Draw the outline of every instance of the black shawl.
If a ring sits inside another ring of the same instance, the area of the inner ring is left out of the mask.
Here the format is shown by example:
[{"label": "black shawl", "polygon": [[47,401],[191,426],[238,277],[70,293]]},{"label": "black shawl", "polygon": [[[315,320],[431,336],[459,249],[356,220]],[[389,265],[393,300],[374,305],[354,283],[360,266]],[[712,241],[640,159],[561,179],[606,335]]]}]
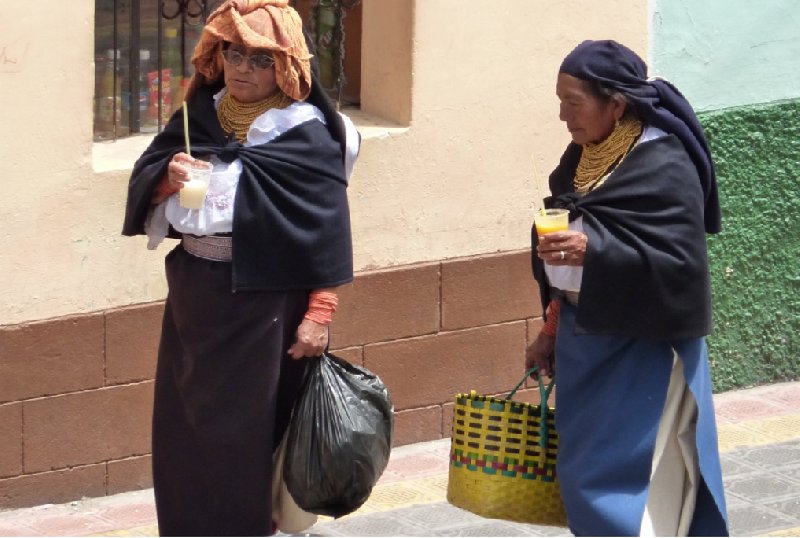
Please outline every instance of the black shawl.
[{"label": "black shawl", "polygon": [[[328,126],[316,120],[302,123],[264,145],[246,147],[225,137],[216,115],[212,97],[215,90],[210,87],[200,87],[188,103],[192,156],[215,155],[228,163],[239,157],[243,165],[234,203],[233,240],[233,289],[288,290],[335,286],[352,280],[352,244],[341,140],[334,139],[339,126],[325,109]],[[135,164],[130,180],[123,235],[142,234],[153,191],[164,175],[169,161],[176,152],[185,151],[182,114],[179,109]]]},{"label": "black shawl", "polygon": [[[557,171],[551,177],[552,196],[544,200],[547,207],[568,207],[572,219],[582,216],[584,231],[588,237],[576,322],[576,334],[604,334],[653,339],[675,339],[699,337],[710,333],[712,325],[710,283],[707,260],[704,215],[705,198],[696,167],[679,139],[673,134],[636,145],[601,187],[580,197],[572,190],[575,158],[567,150]],[[532,229],[534,275],[539,283],[544,306],[550,301],[551,293],[542,262],[536,255],[537,234]]]},{"label": "black shawl", "polygon": [[[657,127],[670,134],[674,134],[681,140],[698,171],[698,178],[704,193],[704,212],[705,228],[708,233],[718,233],[721,229],[721,212],[719,204],[715,171],[708,143],[701,125],[691,105],[674,85],[660,78],[648,79],[646,63],[629,48],[612,40],[587,40],[578,45],[563,61],[559,71],[583,80],[593,80],[624,94],[636,110],[637,116],[646,124]],[[577,158],[581,157],[578,150]]]}]

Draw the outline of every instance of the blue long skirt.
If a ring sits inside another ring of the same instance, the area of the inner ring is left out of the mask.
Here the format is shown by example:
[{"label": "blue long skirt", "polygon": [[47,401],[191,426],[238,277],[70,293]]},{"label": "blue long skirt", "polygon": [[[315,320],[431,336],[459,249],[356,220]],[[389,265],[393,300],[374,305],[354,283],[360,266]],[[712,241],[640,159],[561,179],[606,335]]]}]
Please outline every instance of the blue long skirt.
[{"label": "blue long skirt", "polygon": [[563,302],[560,311],[556,350],[556,425],[559,435],[558,475],[571,531],[577,536],[635,536],[639,534],[647,499],[657,432],[665,403],[675,354],[683,361],[686,382],[696,401],[698,409],[696,435],[699,481],[696,505],[689,535],[728,536],[728,529],[705,339],[699,338],[667,342],[600,335],[574,335],[576,307]]}]

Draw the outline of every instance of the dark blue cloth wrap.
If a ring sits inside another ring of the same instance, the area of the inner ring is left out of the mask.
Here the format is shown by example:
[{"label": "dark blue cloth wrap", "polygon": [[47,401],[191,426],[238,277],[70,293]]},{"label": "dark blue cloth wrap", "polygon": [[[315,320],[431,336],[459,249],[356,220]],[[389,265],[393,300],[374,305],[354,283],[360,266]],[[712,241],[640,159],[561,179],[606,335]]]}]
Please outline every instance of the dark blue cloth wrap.
[{"label": "dark blue cloth wrap", "polygon": [[[647,80],[647,65],[638,55],[625,46],[610,40],[597,41],[585,41],[576,47],[562,62],[560,72],[588,81],[596,81],[627,96],[644,123],[676,135],[683,144],[697,169],[704,196],[704,216],[705,228],[708,233],[718,233],[721,229],[721,213],[719,205],[715,172],[708,144],[702,127],[692,107],[677,88],[664,79]],[[570,144],[575,147],[568,151],[571,158],[556,170],[554,174],[567,174],[572,178],[580,156],[580,147]]]},{"label": "dark blue cloth wrap", "polygon": [[[226,162],[239,158],[243,165],[235,199],[233,230],[233,290],[251,289],[281,291],[311,289],[340,285],[353,279],[350,221],[341,141],[337,140],[331,119],[326,117],[327,125],[315,120],[302,123],[265,144],[248,147],[226,137],[219,123],[212,98],[215,88],[201,87],[188,103],[192,156],[216,155]],[[134,165],[130,180],[123,235],[144,234],[144,224],[153,191],[166,172],[168,164],[174,154],[186,150],[180,109]]]}]

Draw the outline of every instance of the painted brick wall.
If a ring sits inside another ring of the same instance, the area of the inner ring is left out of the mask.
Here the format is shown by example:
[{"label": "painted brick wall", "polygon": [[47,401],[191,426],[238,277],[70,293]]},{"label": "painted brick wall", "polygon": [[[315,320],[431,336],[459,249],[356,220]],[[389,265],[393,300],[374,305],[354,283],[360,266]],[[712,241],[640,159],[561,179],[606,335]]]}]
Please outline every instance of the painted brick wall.
[{"label": "painted brick wall", "polygon": [[[0,509],[66,501],[150,487],[150,426],[154,372],[163,302],[0,328]],[[474,389],[485,394],[506,394],[523,376],[524,347],[541,325],[538,291],[530,273],[529,250],[395,268],[359,274],[354,283],[341,289],[340,308],[330,334],[333,352],[380,375],[390,389],[396,412],[395,445],[449,437],[454,395]],[[528,389],[519,392],[515,398],[535,402],[538,390]]]},{"label": "painted brick wall", "polygon": [[709,251],[712,275],[715,331],[709,340],[714,386],[717,391],[733,388],[796,379],[800,373],[800,217],[800,100],[775,104],[731,109],[702,115],[701,119],[709,139],[716,164],[723,212],[723,233],[709,238]]}]

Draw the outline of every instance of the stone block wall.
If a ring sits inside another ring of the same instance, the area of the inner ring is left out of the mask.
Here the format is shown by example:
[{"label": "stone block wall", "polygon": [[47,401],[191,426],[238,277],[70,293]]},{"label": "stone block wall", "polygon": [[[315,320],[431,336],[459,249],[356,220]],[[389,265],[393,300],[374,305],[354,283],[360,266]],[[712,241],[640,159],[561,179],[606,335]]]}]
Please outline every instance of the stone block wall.
[{"label": "stone block wall", "polygon": [[[0,328],[0,509],[94,497],[150,487],[150,427],[154,373],[163,301]],[[396,413],[395,446],[450,436],[454,395],[472,390],[485,394],[505,394],[521,379],[525,344],[539,331],[541,312],[537,289],[530,272],[530,252],[526,250],[377,270],[358,274],[354,282],[340,289],[340,308],[331,330],[332,352],[379,374],[390,390]],[[515,399],[535,401],[539,391],[525,388]]]}]

